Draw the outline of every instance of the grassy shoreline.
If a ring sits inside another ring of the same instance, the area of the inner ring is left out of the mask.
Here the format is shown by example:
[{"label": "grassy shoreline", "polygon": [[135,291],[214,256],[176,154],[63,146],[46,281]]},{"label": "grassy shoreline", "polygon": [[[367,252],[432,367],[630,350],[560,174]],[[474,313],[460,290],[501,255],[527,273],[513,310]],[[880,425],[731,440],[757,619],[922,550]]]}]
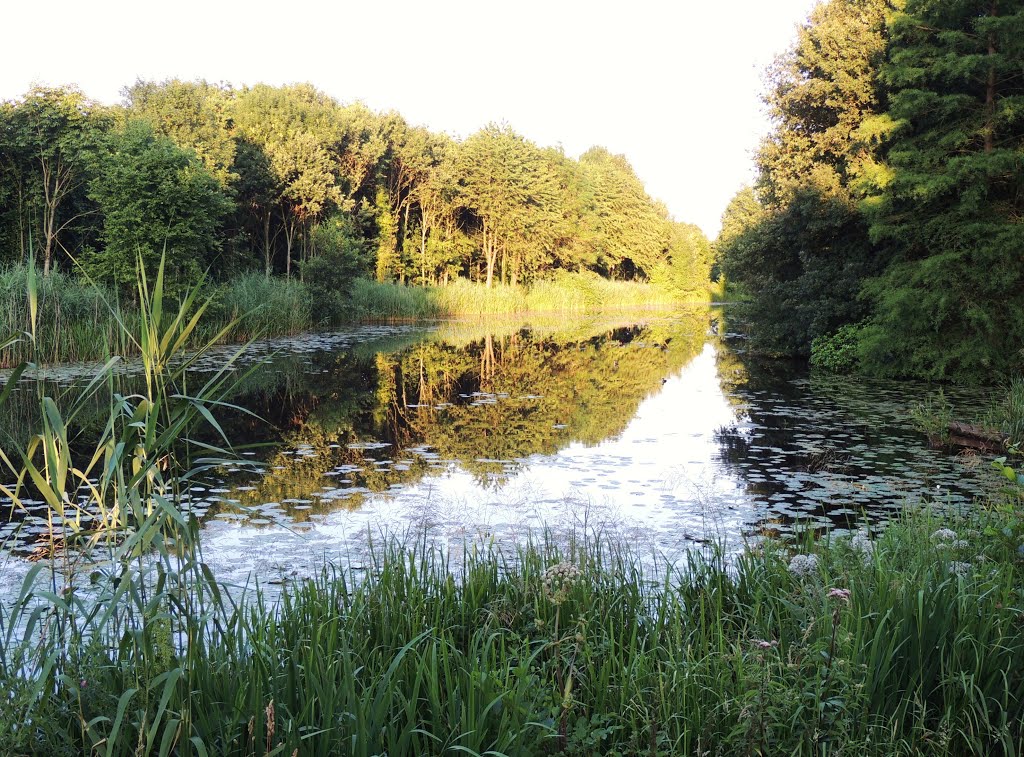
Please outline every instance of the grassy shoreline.
[{"label": "grassy shoreline", "polygon": [[[206,287],[211,303],[193,340],[198,343],[227,329],[220,341],[241,343],[256,337],[288,336],[349,323],[497,315],[520,316],[531,313],[592,313],[672,307],[686,302],[681,296],[648,283],[606,281],[595,275],[563,274],[551,281],[539,281],[531,287],[498,285],[489,290],[482,285],[460,280],[445,287],[416,287],[357,279],[347,300],[327,313],[314,302],[310,288],[297,279],[267,278],[260,274],[244,274],[221,284]],[[46,364],[102,360],[111,355],[136,355],[139,347],[124,335],[140,318],[136,304],[123,301],[112,291],[56,272],[45,278],[37,278],[38,313],[36,334],[31,350],[26,339],[0,352],[0,368],[9,368],[31,357]],[[17,334],[31,331],[30,305],[27,293],[27,270],[21,266],[0,271],[0,334]]]},{"label": "grassy shoreline", "polygon": [[[190,649],[177,646],[170,619],[155,618],[136,629],[141,645],[127,647],[118,634],[95,636],[87,622],[64,650],[47,640],[46,654],[60,658],[41,697],[28,697],[26,678],[0,677],[11,698],[0,732],[18,735],[17,722],[36,722],[36,734],[22,734],[13,753],[82,754],[107,739],[115,754],[129,753],[139,744],[175,746],[164,753],[241,755],[428,754],[779,754],[976,755],[1018,753],[1024,742],[1024,612],[1019,589],[1024,573],[1011,540],[982,537],[985,528],[1021,530],[1018,518],[988,516],[948,524],[920,512],[888,526],[873,540],[860,537],[792,547],[771,543],[748,549],[732,562],[713,552],[694,553],[681,571],[654,570],[638,551],[614,541],[586,537],[561,548],[542,540],[512,553],[481,544],[452,556],[424,544],[385,543],[365,567],[332,567],[316,578],[288,586],[275,601],[256,591],[247,602],[216,601],[198,590],[191,599],[204,621],[193,629]],[[61,595],[73,607],[78,589]]]}]

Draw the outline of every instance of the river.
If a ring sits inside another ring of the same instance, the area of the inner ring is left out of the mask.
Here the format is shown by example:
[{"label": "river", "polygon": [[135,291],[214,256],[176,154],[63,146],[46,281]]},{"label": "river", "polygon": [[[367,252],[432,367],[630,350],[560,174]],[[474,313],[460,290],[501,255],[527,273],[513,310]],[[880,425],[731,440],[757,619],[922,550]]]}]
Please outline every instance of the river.
[{"label": "river", "polygon": [[[480,538],[514,542],[546,529],[556,539],[580,529],[598,530],[671,557],[698,544],[719,543],[729,548],[765,535],[786,536],[803,526],[821,530],[872,528],[910,504],[925,502],[944,508],[966,507],[998,483],[984,458],[933,451],[910,421],[909,409],[934,390],[924,385],[814,375],[790,362],[753,359],[723,310],[702,308],[668,315],[535,319],[527,323],[468,322],[368,327],[254,343],[240,363],[255,367],[230,399],[259,417],[227,411],[219,417],[240,458],[189,485],[180,505],[203,522],[203,557],[226,582],[275,581],[309,573],[327,561],[360,562],[370,542],[394,535],[456,547]],[[8,580],[16,580],[45,522],[42,503],[28,501],[28,511],[0,526]],[[25,379],[14,395],[2,429],[5,449],[17,446],[31,425],[37,379]],[[71,393],[88,369],[74,366],[47,371],[47,392]],[[966,416],[981,410],[990,398],[985,390],[947,390],[947,396]],[[227,348],[210,353],[195,370],[214,370],[225,358]],[[131,383],[132,365],[127,363],[122,380]]]}]

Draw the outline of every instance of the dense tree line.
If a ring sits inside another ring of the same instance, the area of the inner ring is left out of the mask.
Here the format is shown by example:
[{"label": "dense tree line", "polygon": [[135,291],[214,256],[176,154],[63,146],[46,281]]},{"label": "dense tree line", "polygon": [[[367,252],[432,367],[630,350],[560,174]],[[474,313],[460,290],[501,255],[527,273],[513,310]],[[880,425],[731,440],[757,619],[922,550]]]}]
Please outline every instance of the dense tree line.
[{"label": "dense tree line", "polygon": [[717,246],[724,271],[749,292],[756,340],[762,349],[860,366],[873,373],[947,379],[989,379],[1024,368],[1024,46],[1024,2],[1016,0],[828,0],[815,8],[791,49],[770,69],[766,100],[776,126],[759,150],[756,186],[742,190],[727,208]]},{"label": "dense tree line", "polygon": [[595,147],[576,161],[555,148],[540,148],[505,125],[490,124],[462,141],[409,124],[395,113],[376,113],[359,104],[341,104],[309,85],[233,87],[204,82],[135,82],[118,107],[101,107],[73,88],[36,87],[19,100],[0,104],[0,262],[27,259],[32,250],[46,272],[58,266],[121,285],[133,282],[137,255],[149,261],[165,253],[176,280],[185,283],[207,269],[218,279],[257,268],[269,275],[300,276],[337,291],[358,275],[409,284],[444,284],[460,276],[491,285],[527,283],[559,270],[592,271],[610,278],[651,280],[692,294],[707,290],[711,246],[696,227],[675,222],[664,207],[651,199],[626,159]]}]

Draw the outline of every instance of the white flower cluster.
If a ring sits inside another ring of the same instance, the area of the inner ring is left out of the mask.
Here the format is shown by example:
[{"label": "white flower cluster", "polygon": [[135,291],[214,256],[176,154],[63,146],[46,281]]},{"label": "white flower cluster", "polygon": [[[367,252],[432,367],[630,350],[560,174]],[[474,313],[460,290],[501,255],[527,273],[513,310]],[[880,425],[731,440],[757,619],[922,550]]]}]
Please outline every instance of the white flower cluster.
[{"label": "white flower cluster", "polygon": [[813,555],[796,555],[791,558],[788,568],[791,573],[796,576],[802,578],[816,573],[818,569],[818,556]]},{"label": "white flower cluster", "polygon": [[875,546],[867,531],[862,529],[857,532],[850,540],[850,548],[862,556],[865,567],[871,564]]},{"label": "white flower cluster", "polygon": [[973,567],[972,563],[966,562],[962,562],[952,561],[949,566],[949,573],[961,577],[965,577],[969,575]]},{"label": "white flower cluster", "polygon": [[545,571],[542,581],[544,593],[553,604],[559,605],[564,602],[572,588],[580,578],[581,574],[578,568],[571,563],[562,562],[550,567]]},{"label": "white flower cluster", "polygon": [[941,528],[932,533],[932,539],[939,542],[949,542],[957,538],[956,532],[948,528]]}]

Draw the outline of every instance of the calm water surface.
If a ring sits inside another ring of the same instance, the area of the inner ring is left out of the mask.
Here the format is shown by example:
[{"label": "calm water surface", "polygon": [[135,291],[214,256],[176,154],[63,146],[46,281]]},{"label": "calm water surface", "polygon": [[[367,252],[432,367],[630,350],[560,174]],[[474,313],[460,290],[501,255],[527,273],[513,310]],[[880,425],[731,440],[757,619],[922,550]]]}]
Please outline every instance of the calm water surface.
[{"label": "calm water surface", "polygon": [[[458,547],[468,539],[522,540],[542,526],[560,535],[582,527],[602,530],[670,555],[708,540],[736,544],[753,536],[790,533],[798,524],[847,529],[875,523],[924,498],[945,507],[964,507],[997,483],[982,459],[934,452],[910,423],[908,410],[931,390],[922,385],[811,376],[787,363],[751,361],[721,312],[704,309],[672,316],[507,324],[453,323],[429,326],[372,327],[259,343],[244,360],[261,364],[232,399],[265,419],[230,413],[221,417],[245,464],[223,468],[191,487],[182,505],[204,522],[203,553],[221,579],[242,582],[311,572],[328,560],[361,561],[369,537],[397,534]],[[17,581],[43,522],[36,502],[27,515],[0,526],[7,581]],[[23,385],[0,431],[6,449],[31,428],[33,386]],[[946,392],[958,410],[968,416],[987,400],[982,391]],[[56,392],[80,379],[81,369],[49,371]],[[199,370],[215,369],[225,353],[214,353]]]}]

